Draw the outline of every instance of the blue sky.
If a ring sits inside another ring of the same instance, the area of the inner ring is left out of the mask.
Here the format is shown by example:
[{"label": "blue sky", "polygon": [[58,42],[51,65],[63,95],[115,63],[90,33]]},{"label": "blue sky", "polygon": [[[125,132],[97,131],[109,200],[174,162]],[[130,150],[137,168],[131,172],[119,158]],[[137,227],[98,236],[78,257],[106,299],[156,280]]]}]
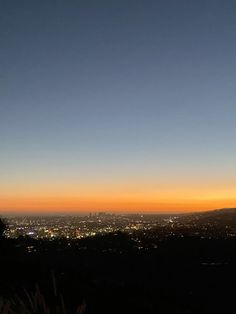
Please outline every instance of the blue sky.
[{"label": "blue sky", "polygon": [[182,188],[183,197],[187,185],[202,182],[208,182],[208,188],[213,191],[216,183],[236,189],[235,174],[235,124],[236,110],[235,101],[236,1],[211,0],[187,1],[129,1],[30,1],[2,0],[0,4],[0,137],[1,145],[0,166],[2,198],[14,198],[16,189],[25,185],[25,194],[29,185],[37,191],[39,182],[54,184],[63,183],[65,187],[84,183],[91,184],[93,191],[109,184],[121,186],[140,184],[145,190],[150,182],[155,186],[158,205],[158,189],[168,181],[170,194],[173,182]]}]

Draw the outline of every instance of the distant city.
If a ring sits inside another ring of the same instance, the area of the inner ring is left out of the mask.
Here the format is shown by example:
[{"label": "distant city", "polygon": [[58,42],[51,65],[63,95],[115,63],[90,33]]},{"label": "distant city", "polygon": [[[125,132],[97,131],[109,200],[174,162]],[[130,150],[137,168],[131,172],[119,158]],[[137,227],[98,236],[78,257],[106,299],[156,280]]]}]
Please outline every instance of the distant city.
[{"label": "distant city", "polygon": [[121,231],[131,233],[135,230],[148,230],[161,225],[167,225],[178,217],[165,217],[157,215],[124,215],[110,214],[102,212],[97,213],[92,213],[82,216],[26,216],[24,217],[20,216],[4,218],[8,227],[4,235],[9,238],[16,238],[20,236],[29,236],[36,239],[45,238],[45,239],[66,238],[76,239],[93,236],[100,234],[104,234],[112,232]]},{"label": "distant city", "polygon": [[6,238],[30,237],[36,239],[55,239],[59,238],[72,239],[78,239],[120,231],[130,234],[141,233],[145,235],[145,231],[150,235],[153,231],[158,237],[179,236],[187,236],[185,235],[208,237],[222,236],[227,237],[232,237],[236,236],[235,209],[223,209],[202,213],[179,215],[171,215],[113,214],[102,212],[96,213],[92,213],[82,216],[58,216],[26,216],[4,217],[7,227],[5,234]]}]

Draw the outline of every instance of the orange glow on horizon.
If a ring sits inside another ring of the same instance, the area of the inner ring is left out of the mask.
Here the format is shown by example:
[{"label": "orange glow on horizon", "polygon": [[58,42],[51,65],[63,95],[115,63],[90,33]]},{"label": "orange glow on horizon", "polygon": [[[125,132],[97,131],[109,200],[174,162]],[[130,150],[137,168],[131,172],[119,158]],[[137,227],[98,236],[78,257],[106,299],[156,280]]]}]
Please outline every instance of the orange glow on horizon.
[{"label": "orange glow on horizon", "polygon": [[235,185],[224,186],[191,184],[187,185],[167,184],[150,184],[140,185],[142,184],[126,184],[94,185],[90,184],[84,185],[53,184],[23,185],[7,186],[1,187],[0,198],[0,212],[40,212],[44,213],[63,212],[105,211],[116,212],[180,212],[201,211],[227,207],[236,207],[236,192]]},{"label": "orange glow on horizon", "polygon": [[31,197],[1,198],[0,199],[1,204],[0,211],[15,211],[19,212],[24,211],[32,212],[37,211],[44,212],[61,212],[100,211],[123,212],[177,212],[198,211],[207,210],[225,207],[235,207],[236,203],[236,199],[223,198],[213,199],[167,199],[155,200],[122,198],[124,199],[93,197],[89,198],[75,197],[65,197],[61,196],[53,197],[45,197]]}]

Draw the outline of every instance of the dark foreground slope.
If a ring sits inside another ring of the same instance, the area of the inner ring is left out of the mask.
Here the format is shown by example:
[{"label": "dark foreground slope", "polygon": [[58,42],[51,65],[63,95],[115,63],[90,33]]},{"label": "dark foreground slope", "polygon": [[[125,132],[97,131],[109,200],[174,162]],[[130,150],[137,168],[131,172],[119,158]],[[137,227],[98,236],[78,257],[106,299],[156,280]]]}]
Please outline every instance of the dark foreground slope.
[{"label": "dark foreground slope", "polygon": [[[159,238],[152,233],[148,236],[141,233],[131,236],[120,233],[99,237],[95,237],[78,241],[59,240],[55,241],[35,241],[31,239],[6,240],[2,239],[0,246],[1,253],[0,264],[0,272],[1,276],[0,287],[1,294],[5,300],[10,299],[11,304],[17,297],[23,302],[27,302],[27,294],[34,293],[36,283],[51,310],[50,313],[75,313],[79,304],[83,304],[81,312],[86,314],[105,313],[129,313],[141,314],[158,313],[162,314],[175,313],[215,313],[236,313],[236,238],[218,238],[212,239],[189,236],[177,236]],[[56,312],[56,305],[61,299],[61,294],[67,311]],[[19,307],[14,309],[14,313],[19,313]]]}]

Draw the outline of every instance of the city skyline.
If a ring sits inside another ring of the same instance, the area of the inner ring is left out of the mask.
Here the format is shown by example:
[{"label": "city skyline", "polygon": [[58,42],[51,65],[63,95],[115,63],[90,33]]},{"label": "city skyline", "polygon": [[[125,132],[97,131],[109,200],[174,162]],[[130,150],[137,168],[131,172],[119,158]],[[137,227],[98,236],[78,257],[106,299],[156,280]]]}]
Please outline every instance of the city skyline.
[{"label": "city skyline", "polygon": [[218,0],[200,1],[143,1],[139,0],[113,1],[59,1],[34,2],[13,0],[0,2],[0,34],[1,38],[0,83],[0,212],[28,212],[35,213],[107,211],[114,212],[176,212],[197,211],[236,206],[236,154],[235,143],[236,93],[235,62],[236,43],[235,39],[236,21],[235,17],[236,3],[232,0],[225,2]]}]

